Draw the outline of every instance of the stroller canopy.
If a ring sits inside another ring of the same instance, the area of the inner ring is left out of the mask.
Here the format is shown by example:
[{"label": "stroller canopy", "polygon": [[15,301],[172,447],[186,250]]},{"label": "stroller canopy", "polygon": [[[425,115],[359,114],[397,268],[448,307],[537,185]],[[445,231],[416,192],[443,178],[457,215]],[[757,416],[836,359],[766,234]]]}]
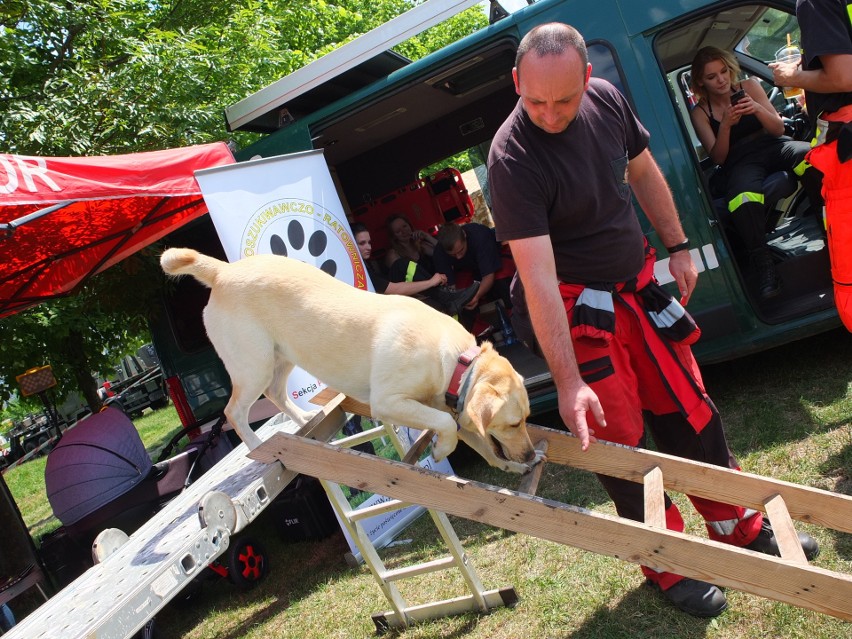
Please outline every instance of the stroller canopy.
[{"label": "stroller canopy", "polygon": [[146,478],[153,464],[133,424],[127,416],[116,408],[109,407],[82,420],[73,428],[65,432],[56,446],[49,454],[45,470],[46,492],[55,516],[65,525],[70,525],[128,492]]}]

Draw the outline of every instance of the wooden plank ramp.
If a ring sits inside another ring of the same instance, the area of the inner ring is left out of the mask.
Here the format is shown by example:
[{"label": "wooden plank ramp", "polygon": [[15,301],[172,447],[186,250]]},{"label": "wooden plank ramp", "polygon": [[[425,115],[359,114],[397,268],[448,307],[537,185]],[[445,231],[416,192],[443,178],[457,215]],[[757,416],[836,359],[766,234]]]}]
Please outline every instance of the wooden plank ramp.
[{"label": "wooden plank ramp", "polygon": [[[568,433],[527,424],[533,441],[547,447],[547,461],[644,483],[646,490],[646,523],[641,523],[499,487],[467,480],[278,432],[250,455],[255,459],[268,462],[279,460],[286,468],[468,519],[728,587],[852,621],[852,576],[809,565],[795,540],[792,519],[817,524],[845,532],[852,532],[852,497],[648,451],[604,442],[594,443],[583,453],[577,439]],[[666,529],[660,507],[663,488],[749,507],[766,512],[774,526],[783,557],[774,557]],[[361,404],[358,410],[369,416],[369,406]],[[355,408],[344,401],[341,407]]]}]

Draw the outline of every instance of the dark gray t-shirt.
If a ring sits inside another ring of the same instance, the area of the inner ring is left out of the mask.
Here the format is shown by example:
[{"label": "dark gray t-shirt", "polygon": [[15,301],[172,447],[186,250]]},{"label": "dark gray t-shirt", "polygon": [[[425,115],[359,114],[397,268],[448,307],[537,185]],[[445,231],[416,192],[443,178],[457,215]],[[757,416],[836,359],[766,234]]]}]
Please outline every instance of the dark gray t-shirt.
[{"label": "dark gray t-shirt", "polygon": [[[823,55],[852,53],[852,20],[846,0],[797,0],[797,17],[800,24],[804,60],[803,69],[814,70],[824,67],[819,57]],[[806,95],[806,102],[809,114],[813,120],[823,112],[830,113],[838,110],[845,105],[852,104],[852,92],[818,93],[808,91]]]},{"label": "dark gray t-shirt", "polygon": [[633,204],[627,178],[628,161],[641,153],[648,146],[649,134],[635,116],[625,98],[614,86],[602,79],[592,78],[582,100],[578,116],[565,131],[555,134],[545,132],[532,123],[520,102],[498,131],[492,143],[488,163],[493,215],[499,242],[550,234],[558,277],[562,282],[583,284],[624,282],[636,276],[644,264],[643,234]]}]

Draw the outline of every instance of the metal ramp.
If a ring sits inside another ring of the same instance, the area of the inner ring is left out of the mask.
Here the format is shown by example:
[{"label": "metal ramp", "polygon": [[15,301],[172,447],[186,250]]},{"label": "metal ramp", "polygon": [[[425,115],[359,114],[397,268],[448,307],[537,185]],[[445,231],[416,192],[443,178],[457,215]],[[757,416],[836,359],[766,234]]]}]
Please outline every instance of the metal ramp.
[{"label": "metal ramp", "polygon": [[[98,563],[4,634],[4,639],[121,639],[132,636],[141,629],[207,565],[227,550],[230,538],[251,523],[297,475],[297,471],[283,469],[279,463],[268,465],[247,458],[245,445],[240,445],[136,531],[127,541],[114,548]],[[346,417],[333,401],[323,408],[308,425],[298,431],[282,414],[270,420],[258,432],[263,439],[282,429],[291,429],[303,438],[314,437],[328,442],[342,428]],[[201,504],[206,505],[206,512],[198,513]]]},{"label": "metal ramp", "polygon": [[[571,434],[528,424],[532,440],[547,448],[547,461],[644,483],[646,521],[641,523],[503,488],[464,479],[287,434],[277,433],[250,454],[252,458],[269,463],[280,460],[289,471],[296,471],[479,522],[728,587],[852,621],[852,576],[809,565],[796,541],[792,518],[844,532],[852,532],[852,497],[648,451],[602,442],[593,443],[585,453]],[[773,526],[783,557],[774,557],[665,529],[662,505],[663,489],[742,505],[766,512]],[[369,416],[369,407],[362,404],[360,411]]]},{"label": "metal ramp", "polygon": [[[371,573],[392,607],[391,611],[373,614],[372,618],[378,632],[382,633],[392,628],[400,628],[424,621],[467,612],[486,612],[497,607],[514,605],[518,599],[513,587],[485,591],[476,570],[470,562],[446,514],[434,509],[426,509],[449,552],[445,557],[426,562],[388,570],[360,522],[373,516],[402,509],[412,504],[395,498],[366,508],[352,509],[340,485],[334,482],[320,479],[332,505],[358,548]],[[403,579],[455,568],[460,572],[469,594],[446,600],[417,605],[409,605],[396,584]],[[333,442],[334,446],[346,449],[383,437],[390,439],[403,464],[416,464],[432,437],[428,430],[410,448],[403,442],[394,425],[382,423],[371,429]],[[347,398],[340,401],[340,409],[369,416],[369,406]],[[320,402],[332,400],[336,394],[325,390],[313,399]]]}]

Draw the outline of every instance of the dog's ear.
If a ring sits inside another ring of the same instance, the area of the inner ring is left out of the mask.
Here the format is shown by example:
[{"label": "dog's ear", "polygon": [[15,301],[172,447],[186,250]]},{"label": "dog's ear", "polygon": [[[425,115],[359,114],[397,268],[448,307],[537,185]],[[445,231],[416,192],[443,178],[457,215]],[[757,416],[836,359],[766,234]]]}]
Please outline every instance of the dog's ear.
[{"label": "dog's ear", "polygon": [[493,418],[506,401],[491,384],[483,382],[475,385],[468,400],[465,410],[466,413],[478,432],[484,438],[487,434],[487,430]]}]

